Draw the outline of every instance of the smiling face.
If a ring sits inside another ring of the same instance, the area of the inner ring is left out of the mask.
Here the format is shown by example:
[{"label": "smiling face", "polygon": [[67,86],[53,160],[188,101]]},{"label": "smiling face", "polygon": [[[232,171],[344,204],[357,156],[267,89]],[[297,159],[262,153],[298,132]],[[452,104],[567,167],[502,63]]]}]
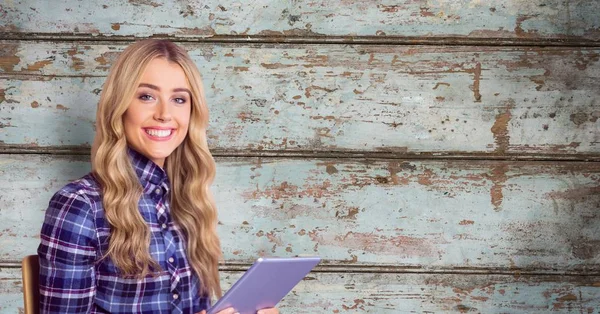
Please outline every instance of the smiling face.
[{"label": "smiling face", "polygon": [[165,159],[182,143],[188,132],[191,110],[191,89],[183,69],[177,64],[162,58],[154,58],[148,65],[142,75],[137,89],[123,117],[124,128],[127,142],[130,147],[148,158],[163,168]]}]

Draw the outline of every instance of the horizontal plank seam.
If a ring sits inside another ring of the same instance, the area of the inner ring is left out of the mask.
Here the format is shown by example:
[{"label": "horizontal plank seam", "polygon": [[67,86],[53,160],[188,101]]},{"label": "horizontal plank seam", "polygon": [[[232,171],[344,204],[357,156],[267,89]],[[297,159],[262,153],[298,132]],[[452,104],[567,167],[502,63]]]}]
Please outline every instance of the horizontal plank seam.
[{"label": "horizontal plank seam", "polygon": [[89,78],[106,78],[107,74],[102,75],[86,74],[81,75],[65,74],[53,74],[41,75],[37,73],[27,73],[11,71],[5,71],[0,73],[0,79],[13,79],[34,80],[45,81],[56,78],[84,78],[82,79]]},{"label": "horizontal plank seam", "polygon": [[261,43],[326,44],[338,45],[343,44],[368,45],[400,45],[404,46],[425,45],[456,46],[524,46],[541,47],[545,46],[562,47],[600,47],[600,41],[573,37],[560,38],[503,38],[499,37],[483,38],[470,38],[457,36],[435,37],[409,36],[330,36],[326,35],[318,36],[271,36],[249,35],[224,35],[189,37],[181,37],[165,35],[155,35],[150,37],[93,35],[68,33],[26,33],[6,32],[0,34],[0,40],[40,41],[39,40],[64,42],[69,41],[118,42],[129,42],[149,38],[169,39],[175,42],[240,43]]},{"label": "horizontal plank seam", "polygon": [[[551,154],[545,155],[523,154],[510,154],[462,153],[430,152],[410,153],[378,152],[363,152],[359,151],[355,152],[339,151],[332,150],[326,152],[304,151],[282,151],[278,150],[268,151],[255,151],[251,150],[233,151],[215,149],[211,149],[212,157],[233,157],[246,158],[250,157],[271,158],[310,159],[396,159],[419,160],[469,160],[492,161],[537,161],[568,162],[600,162],[600,154]],[[0,145],[0,155],[56,155],[61,156],[66,155],[81,156],[90,155],[90,147],[74,148],[46,147],[28,147],[4,145]]]},{"label": "horizontal plank seam", "polygon": [[[362,266],[341,264],[337,265],[331,264],[329,265],[318,266],[313,269],[313,272],[324,273],[378,273],[401,274],[436,274],[459,275],[463,274],[474,275],[497,275],[520,276],[600,276],[600,270],[582,271],[558,270],[539,270],[509,269],[462,268],[460,269],[427,269],[416,267],[382,266]],[[226,263],[219,266],[219,271],[246,271],[252,265],[248,263]],[[4,268],[21,269],[21,263],[14,261],[0,261],[0,269]]]}]

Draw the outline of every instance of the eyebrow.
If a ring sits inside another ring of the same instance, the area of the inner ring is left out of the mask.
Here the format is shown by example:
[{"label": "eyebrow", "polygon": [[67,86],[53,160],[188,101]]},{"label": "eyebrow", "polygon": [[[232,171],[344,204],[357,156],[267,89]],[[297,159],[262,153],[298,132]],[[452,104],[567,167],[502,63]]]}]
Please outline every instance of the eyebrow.
[{"label": "eyebrow", "polygon": [[[160,88],[157,86],[152,84],[146,83],[140,83],[138,87],[145,87],[158,91],[160,91]],[[191,96],[192,94],[190,90],[186,88],[176,88],[171,91],[176,92],[186,92]]]}]

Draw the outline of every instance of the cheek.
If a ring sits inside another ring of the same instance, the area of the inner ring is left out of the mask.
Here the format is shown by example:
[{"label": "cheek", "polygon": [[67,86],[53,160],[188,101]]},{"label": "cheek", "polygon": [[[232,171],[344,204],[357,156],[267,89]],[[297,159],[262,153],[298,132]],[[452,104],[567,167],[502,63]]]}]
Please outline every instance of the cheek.
[{"label": "cheek", "polygon": [[124,116],[123,117],[123,123],[124,129],[126,134],[137,128],[137,122],[134,115],[133,116],[130,112],[126,112]]},{"label": "cheek", "polygon": [[149,113],[143,110],[142,106],[138,103],[132,102],[126,111],[123,116],[123,122],[126,129],[137,129],[141,127],[144,121],[148,117],[146,117]]},{"label": "cheek", "polygon": [[123,116],[123,124],[125,136],[128,141],[135,141],[139,137],[138,133],[142,125],[143,120],[142,114],[134,108],[130,107]]},{"label": "cheek", "polygon": [[178,113],[178,119],[179,127],[185,130],[187,134],[187,132],[188,128],[189,130],[189,125],[191,117],[190,116],[190,112],[187,110],[182,110],[182,111]]},{"label": "cheek", "polygon": [[123,118],[123,125],[125,138],[130,144],[134,139],[135,141],[135,128],[136,130],[135,124],[132,120],[131,117],[125,116]]}]

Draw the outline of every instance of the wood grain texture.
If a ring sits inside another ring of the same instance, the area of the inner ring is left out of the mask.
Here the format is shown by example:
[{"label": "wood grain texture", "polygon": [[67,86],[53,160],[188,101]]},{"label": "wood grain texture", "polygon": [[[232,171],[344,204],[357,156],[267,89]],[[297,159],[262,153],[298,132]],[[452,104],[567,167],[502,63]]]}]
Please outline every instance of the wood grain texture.
[{"label": "wood grain texture", "polygon": [[[0,1],[0,313],[22,313],[20,270],[16,265],[24,255],[35,253],[45,209],[54,191],[89,171],[87,152],[92,139],[96,104],[110,66],[130,41],[146,37],[171,38],[186,47],[203,74],[210,110],[209,145],[220,154],[213,190],[220,213],[219,231],[227,264],[222,265],[222,284],[227,290],[256,256],[320,255],[325,261],[281,303],[282,313],[600,313],[600,163],[534,161],[544,159],[600,160],[600,1],[577,0],[502,0],[312,1],[266,1],[168,0],[90,1],[66,0],[62,1]],[[512,158],[532,161],[522,162],[491,160]],[[67,155],[44,155],[52,151]]]},{"label": "wood grain texture", "polygon": [[600,23],[596,13],[600,8],[598,1],[577,0],[567,1],[558,0],[506,1],[449,0],[427,1],[423,0],[401,1],[380,1],[376,3],[354,0],[323,1],[278,1],[258,0],[247,6],[238,1],[219,1],[215,0],[193,1],[142,0],[118,1],[107,1],[83,4],[75,0],[56,2],[40,1],[9,1],[0,5],[0,32],[11,33],[50,33],[54,36],[73,34],[99,36],[130,36],[143,37],[161,35],[182,38],[203,38],[222,35],[257,36],[284,36],[288,37],[309,36],[376,36],[380,37],[401,36],[479,38],[577,38],[593,40],[600,40]]},{"label": "wood grain texture", "polygon": [[[521,313],[525,314],[557,312],[562,313],[597,313],[600,306],[600,277],[554,276],[498,276],[435,274],[375,274],[353,273],[310,273],[279,305],[281,313],[472,313]],[[0,268],[0,302],[0,314],[13,314],[22,312],[21,279],[20,268]],[[222,287],[226,290],[241,276],[240,272],[228,272],[221,272]]]},{"label": "wood grain texture", "polygon": [[[246,45],[234,44],[185,44],[203,74],[211,114],[209,140],[211,148],[232,151],[309,151],[332,152],[451,153],[567,155],[600,153],[600,129],[600,49],[590,48],[457,47],[415,46]],[[87,147],[92,139],[96,105],[108,68],[125,45],[83,43],[24,43],[4,41],[0,53],[0,147]]]},{"label": "wood grain texture", "polygon": [[[551,271],[555,270],[591,273],[599,271],[600,247],[600,163],[530,163],[455,161],[428,161],[402,162],[394,160],[315,160],[236,158],[218,158],[217,176],[213,189],[219,209],[219,230],[226,261],[250,263],[256,256],[319,255],[325,259],[324,265],[371,265],[405,267],[427,270],[469,269],[511,271]],[[0,261],[17,261],[26,255],[35,253],[39,240],[39,231],[49,198],[65,183],[89,171],[89,163],[80,157],[25,155],[5,155],[0,166],[0,181],[10,183],[0,186]]]}]

